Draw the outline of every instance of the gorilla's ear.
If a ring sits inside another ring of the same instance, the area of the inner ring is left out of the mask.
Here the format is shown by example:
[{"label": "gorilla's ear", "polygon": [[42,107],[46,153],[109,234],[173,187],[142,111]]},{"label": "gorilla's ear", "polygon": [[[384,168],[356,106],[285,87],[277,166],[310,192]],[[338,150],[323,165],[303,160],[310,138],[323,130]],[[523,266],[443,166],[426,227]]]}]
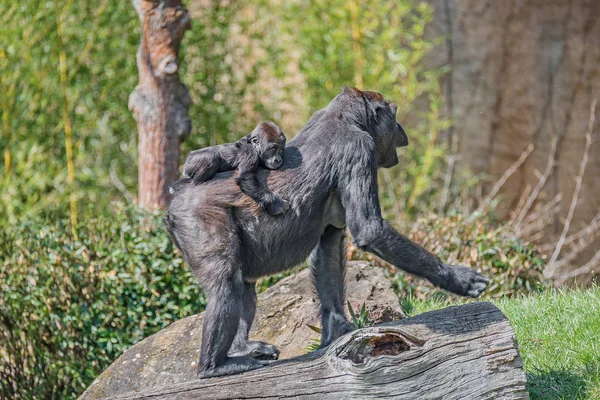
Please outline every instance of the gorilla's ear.
[{"label": "gorilla's ear", "polygon": [[255,147],[259,145],[259,140],[257,136],[255,135],[251,135],[248,139],[248,141],[251,145]]}]

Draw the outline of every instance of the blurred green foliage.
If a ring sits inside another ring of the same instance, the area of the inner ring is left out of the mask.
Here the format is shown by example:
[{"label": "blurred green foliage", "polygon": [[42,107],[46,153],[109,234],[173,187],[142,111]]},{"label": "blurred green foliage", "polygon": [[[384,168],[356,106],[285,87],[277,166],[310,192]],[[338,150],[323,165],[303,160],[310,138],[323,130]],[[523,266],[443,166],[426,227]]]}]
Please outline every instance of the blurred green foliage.
[{"label": "blurred green foliage", "polygon": [[[136,134],[134,121],[127,109],[128,96],[136,83],[135,49],[139,38],[139,22],[130,2],[94,1],[30,1],[22,2],[0,1],[0,79],[2,124],[0,142],[4,155],[4,169],[0,183],[0,223],[11,223],[37,215],[61,214],[68,209],[68,196],[63,109],[65,102],[61,93],[59,67],[59,52],[64,51],[66,58],[68,86],[66,96],[66,107],[73,126],[76,181],[74,190],[84,210],[95,212],[106,212],[110,199],[120,195],[110,181],[110,169],[114,170],[129,187],[133,187],[136,180]],[[59,40],[57,23],[60,17],[64,23],[63,40]]]},{"label": "blurred green foliage", "polygon": [[184,264],[163,227],[159,215],[146,213],[127,207],[115,207],[112,218],[85,219],[78,228],[79,242],[71,238],[68,219],[35,219],[21,226],[0,230],[0,348],[0,398],[71,398],[81,393],[94,378],[128,347],[180,318],[200,312],[204,309],[205,299],[189,269]]},{"label": "blurred green foliage", "polygon": [[316,110],[326,106],[339,91],[341,85],[355,86],[363,90],[379,90],[385,97],[398,103],[400,117],[412,110],[412,102],[422,95],[426,95],[437,87],[440,71],[428,69],[423,61],[424,57],[435,46],[432,41],[424,37],[426,24],[432,20],[432,8],[423,2],[377,0],[369,2],[353,0],[299,0],[287,2],[279,14],[284,22],[282,29],[289,31],[287,36],[302,53],[300,68],[306,77],[310,100],[309,105],[311,109]]}]

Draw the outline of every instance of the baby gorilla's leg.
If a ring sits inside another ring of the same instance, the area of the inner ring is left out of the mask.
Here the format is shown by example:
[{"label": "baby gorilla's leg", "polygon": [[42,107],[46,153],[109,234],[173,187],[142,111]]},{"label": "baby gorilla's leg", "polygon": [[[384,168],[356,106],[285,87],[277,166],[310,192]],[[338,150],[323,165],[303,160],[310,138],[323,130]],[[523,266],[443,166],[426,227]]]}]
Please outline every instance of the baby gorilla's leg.
[{"label": "baby gorilla's leg", "polygon": [[278,215],[286,212],[289,208],[289,203],[285,200],[276,195],[269,191],[270,192],[265,192],[264,199],[259,203],[269,214],[274,215]]}]

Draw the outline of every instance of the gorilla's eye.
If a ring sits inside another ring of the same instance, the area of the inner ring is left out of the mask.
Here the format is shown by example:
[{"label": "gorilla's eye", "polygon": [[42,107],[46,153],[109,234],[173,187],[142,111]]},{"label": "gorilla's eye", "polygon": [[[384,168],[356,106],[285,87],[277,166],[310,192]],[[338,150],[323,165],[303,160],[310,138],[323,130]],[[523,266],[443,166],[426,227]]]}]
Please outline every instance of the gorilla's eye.
[{"label": "gorilla's eye", "polygon": [[385,105],[383,106],[378,106],[376,109],[376,113],[378,118],[381,118],[388,115],[390,112],[389,107]]}]

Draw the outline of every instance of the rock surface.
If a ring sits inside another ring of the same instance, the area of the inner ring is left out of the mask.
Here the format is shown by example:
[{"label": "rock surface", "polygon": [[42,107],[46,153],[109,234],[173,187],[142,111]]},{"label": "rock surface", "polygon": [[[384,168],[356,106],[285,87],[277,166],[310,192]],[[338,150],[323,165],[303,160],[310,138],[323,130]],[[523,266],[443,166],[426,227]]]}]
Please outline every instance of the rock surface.
[{"label": "rock surface", "polygon": [[[112,397],[130,392],[168,386],[194,379],[202,331],[203,313],[174,322],[168,327],[136,344],[123,354],[93,382],[80,399],[94,399],[106,397]],[[266,341],[275,345],[281,350],[280,358],[288,358],[306,353],[312,339],[319,337],[306,324],[321,326],[318,314],[318,302],[312,286],[310,270],[306,269],[282,280],[259,296],[257,313],[250,339]],[[349,262],[346,277],[347,297],[356,311],[364,302],[369,312],[370,319],[376,323],[397,320],[403,317],[397,297],[392,290],[390,281],[384,276],[384,271],[365,262]]]}]

